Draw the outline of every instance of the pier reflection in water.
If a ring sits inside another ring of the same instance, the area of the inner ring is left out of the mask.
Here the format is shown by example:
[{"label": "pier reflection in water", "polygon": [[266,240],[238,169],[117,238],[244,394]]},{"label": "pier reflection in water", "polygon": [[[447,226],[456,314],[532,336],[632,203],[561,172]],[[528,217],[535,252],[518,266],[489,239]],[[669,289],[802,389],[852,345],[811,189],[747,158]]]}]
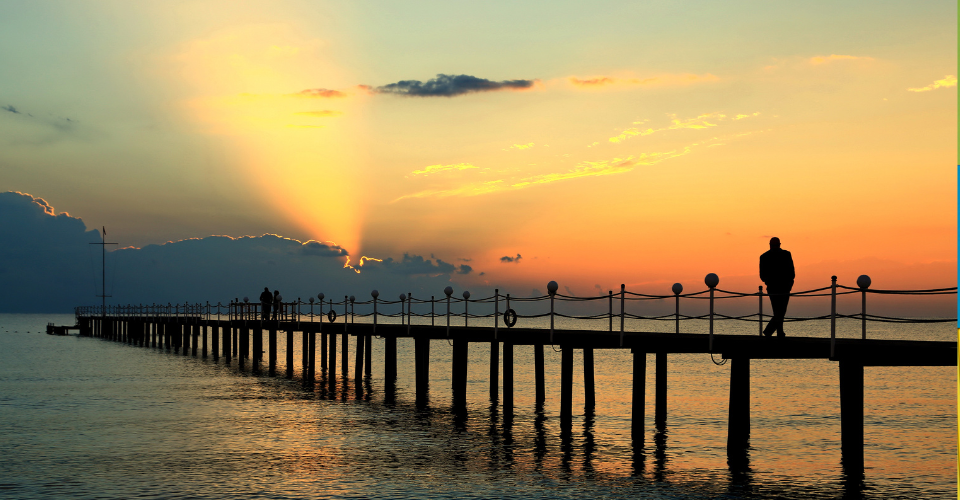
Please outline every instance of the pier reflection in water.
[{"label": "pier reflection in water", "polygon": [[[797,497],[941,497],[955,494],[956,419],[955,368],[869,368],[865,393],[867,477],[845,478],[841,467],[836,364],[816,361],[765,361],[752,364],[751,444],[740,455],[726,453],[728,366],[719,367],[703,356],[671,355],[669,412],[663,425],[654,425],[652,413],[642,447],[631,441],[629,354],[597,350],[597,396],[595,412],[583,412],[583,386],[574,386],[574,417],[568,433],[559,423],[559,353],[546,349],[546,401],[540,408],[535,403],[531,349],[516,347],[515,406],[511,411],[489,401],[485,363],[470,363],[466,409],[452,412],[450,350],[441,340],[432,347],[429,399],[417,404],[414,390],[412,341],[399,340],[398,378],[394,391],[387,391],[375,360],[373,376],[357,387],[352,377],[344,379],[339,366],[332,380],[319,373],[316,385],[296,380],[303,366],[295,366],[293,381],[252,374],[249,362],[242,372],[236,365],[96,340],[21,334],[30,319],[3,317],[0,326],[0,423],[3,427],[2,492],[16,498],[69,497],[209,497],[536,498],[631,497],[696,498],[730,495],[758,498]],[[470,360],[486,360],[488,347],[470,346]],[[286,355],[280,352],[278,373],[284,374]],[[374,340],[373,360],[381,359],[380,344]],[[655,396],[649,376],[648,408]],[[38,316],[36,332],[50,318]]]}]

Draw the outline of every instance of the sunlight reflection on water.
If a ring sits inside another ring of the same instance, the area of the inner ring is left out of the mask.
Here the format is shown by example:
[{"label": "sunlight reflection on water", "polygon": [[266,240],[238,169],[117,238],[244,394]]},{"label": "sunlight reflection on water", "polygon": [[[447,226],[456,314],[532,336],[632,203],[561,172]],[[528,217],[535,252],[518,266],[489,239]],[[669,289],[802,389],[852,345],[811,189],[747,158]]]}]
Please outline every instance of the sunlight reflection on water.
[{"label": "sunlight reflection on water", "polygon": [[[729,463],[725,448],[729,366],[715,366],[706,355],[670,355],[667,432],[656,434],[653,423],[653,355],[648,355],[645,447],[635,450],[630,439],[631,358],[629,352],[596,351],[597,405],[593,415],[584,415],[582,377],[574,376],[574,431],[565,437],[559,429],[559,354],[546,346],[546,402],[541,412],[534,408],[532,347],[516,347],[515,412],[511,419],[487,400],[489,345],[471,344],[466,416],[450,412],[450,350],[444,341],[434,342],[431,351],[430,405],[421,409],[414,404],[413,341],[400,339],[396,402],[384,401],[381,342],[374,340],[374,374],[362,399],[355,399],[354,384],[338,382],[333,394],[324,381],[305,390],[299,382],[237,372],[237,366],[93,339],[42,335],[45,322],[72,323],[72,317],[1,315],[0,320],[0,491],[1,498],[236,498],[324,497],[329,498],[566,498],[837,497],[845,494],[840,459],[838,371],[835,363],[819,360],[754,360],[751,365],[751,449],[746,463]],[[956,495],[956,369],[952,367],[867,368],[865,380],[865,498],[950,497]],[[908,335],[952,338],[953,325],[907,331]],[[284,373],[284,335],[280,335],[279,373]],[[296,371],[300,372],[299,334],[294,339]],[[878,336],[905,332],[875,331]],[[574,370],[583,364],[578,351]]]}]

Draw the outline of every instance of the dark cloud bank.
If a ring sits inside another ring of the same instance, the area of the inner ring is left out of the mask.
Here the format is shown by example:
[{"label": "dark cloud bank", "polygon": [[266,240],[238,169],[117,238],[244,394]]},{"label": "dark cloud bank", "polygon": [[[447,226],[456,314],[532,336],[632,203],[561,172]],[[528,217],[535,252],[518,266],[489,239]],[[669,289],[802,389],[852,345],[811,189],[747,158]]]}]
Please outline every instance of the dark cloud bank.
[{"label": "dark cloud bank", "polygon": [[[273,235],[237,237],[218,236],[108,251],[106,285],[108,303],[227,302],[235,298],[256,297],[264,286],[280,290],[285,300],[306,299],[322,291],[330,298],[352,293],[362,300],[368,299],[371,290],[377,288],[384,299],[393,300],[401,293],[414,292],[417,296],[442,295],[443,288],[451,283],[451,276],[472,274],[472,267],[406,254],[400,259],[387,258],[382,262],[366,261],[359,275],[343,266],[349,252],[342,248],[313,241],[306,243]],[[0,193],[0,230],[4,236],[0,244],[0,312],[71,312],[74,306],[98,304],[101,282],[101,246],[93,244],[102,242],[99,231],[87,229],[83,221],[66,213],[55,214],[54,209],[42,199],[15,192]],[[356,265],[359,257],[351,256],[351,264]],[[116,239],[108,232],[108,241]]]},{"label": "dark cloud bank", "polygon": [[509,90],[522,90],[532,88],[537,80],[517,80],[493,81],[468,75],[452,75],[438,74],[437,77],[424,82],[417,80],[408,80],[368,89],[376,93],[421,97],[451,97],[470,93]]}]

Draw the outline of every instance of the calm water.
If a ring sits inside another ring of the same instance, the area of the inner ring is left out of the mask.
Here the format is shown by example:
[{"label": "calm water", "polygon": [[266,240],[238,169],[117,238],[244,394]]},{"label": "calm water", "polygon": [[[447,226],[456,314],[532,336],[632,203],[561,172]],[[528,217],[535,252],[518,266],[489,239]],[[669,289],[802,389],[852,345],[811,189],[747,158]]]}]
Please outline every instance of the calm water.
[{"label": "calm water", "polygon": [[[531,347],[516,348],[516,411],[510,420],[488,402],[488,346],[471,346],[467,416],[459,417],[450,412],[450,348],[443,340],[432,344],[430,406],[418,409],[413,402],[413,342],[399,340],[399,379],[395,404],[383,401],[381,341],[374,340],[374,376],[358,400],[351,382],[329,393],[324,382],[305,389],[299,381],[251,375],[232,365],[89,338],[45,336],[45,323],[73,324],[72,316],[0,315],[0,497],[15,498],[778,498],[788,497],[955,498],[957,494],[956,367],[867,368],[865,379],[865,477],[862,484],[846,479],[841,468],[838,374],[836,362],[754,360],[751,365],[752,432],[748,463],[729,465],[725,449],[729,365],[717,366],[708,355],[671,355],[670,362],[669,412],[667,432],[656,434],[653,427],[654,356],[648,357],[646,447],[637,451],[630,444],[631,356],[626,352],[596,351],[597,405],[594,416],[582,415],[582,384],[575,387],[573,435],[562,437],[559,428],[559,353],[546,347],[547,401],[541,413],[535,410]],[[955,340],[953,324],[898,330],[876,327],[870,336]],[[857,323],[844,324],[845,337],[859,332]],[[810,334],[822,334],[822,326],[807,326]],[[755,326],[744,325],[743,334],[754,333]]]}]

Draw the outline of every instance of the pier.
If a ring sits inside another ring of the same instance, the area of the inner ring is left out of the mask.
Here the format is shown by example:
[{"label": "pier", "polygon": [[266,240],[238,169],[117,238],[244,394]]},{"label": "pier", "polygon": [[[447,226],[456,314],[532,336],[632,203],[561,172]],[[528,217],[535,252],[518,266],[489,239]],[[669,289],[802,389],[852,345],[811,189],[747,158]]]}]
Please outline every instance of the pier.
[{"label": "pier", "polygon": [[[404,293],[396,301],[382,300],[375,289],[365,302],[350,296],[334,301],[323,296],[281,304],[276,319],[260,319],[260,304],[238,299],[225,304],[180,304],[77,307],[76,314],[80,335],[166,350],[178,354],[219,360],[277,377],[279,342],[284,342],[286,356],[283,377],[294,378],[294,354],[300,352],[304,384],[326,381],[332,389],[338,376],[347,384],[352,343],[354,360],[353,380],[358,399],[375,368],[383,371],[386,397],[391,399],[398,376],[415,380],[417,404],[428,405],[431,342],[445,349],[448,342],[452,357],[451,387],[454,410],[465,408],[469,343],[489,345],[489,398],[507,414],[514,410],[514,346],[533,346],[537,405],[545,402],[543,349],[549,345],[561,352],[559,417],[562,429],[569,430],[573,416],[573,377],[582,375],[585,411],[592,413],[595,402],[594,349],[628,349],[633,356],[632,429],[634,447],[644,447],[646,404],[647,353],[655,354],[655,392],[654,423],[660,430],[669,415],[667,367],[670,353],[704,353],[731,364],[727,440],[728,453],[735,457],[750,444],[750,360],[775,359],[820,359],[838,362],[843,468],[862,475],[864,439],[864,368],[874,366],[957,366],[957,342],[868,339],[866,324],[872,321],[903,323],[957,322],[955,318],[933,319],[897,318],[867,314],[867,294],[924,296],[957,294],[957,288],[918,290],[870,290],[870,279],[862,275],[857,287],[839,286],[834,276],[829,286],[789,294],[830,302],[830,315],[786,320],[822,322],[824,335],[817,337],[765,337],[762,333],[764,292],[742,293],[717,289],[719,279],[711,273],[706,279],[707,290],[684,294],[678,283],[669,295],[635,294],[624,289],[592,298],[560,295],[556,282],[549,282],[547,296],[520,299],[500,294],[471,300],[469,292],[456,299],[450,286],[444,290],[444,297],[418,300]],[[738,316],[720,314],[722,299],[759,297],[758,313]],[[397,373],[398,338],[413,339],[415,373]],[[666,299],[675,302],[674,314],[650,316],[627,312],[628,304],[638,311],[644,301]],[[720,321],[757,322],[757,335],[715,334],[714,324]],[[579,316],[561,312],[558,306],[572,302],[598,302],[607,306],[607,313]],[[862,323],[862,338],[836,338],[837,319],[856,319]],[[555,328],[556,319],[601,321],[608,324],[606,330]],[[860,294],[861,312],[845,315],[837,312],[837,295]],[[654,321],[673,326],[672,331],[629,331],[626,321]],[[703,301],[710,313],[693,316],[681,314],[681,301]],[[531,318],[549,319],[549,328],[525,328],[522,323]],[[520,314],[515,309],[529,308],[536,302],[550,313]],[[372,356],[372,342],[382,342],[384,358],[376,361]],[[574,374],[574,356],[582,356],[582,373]],[[691,333],[687,325],[694,321],[704,331]],[[478,307],[493,307],[492,313],[476,313]],[[300,345],[295,345],[293,332],[302,332]],[[356,315],[357,305],[372,311]]]}]

